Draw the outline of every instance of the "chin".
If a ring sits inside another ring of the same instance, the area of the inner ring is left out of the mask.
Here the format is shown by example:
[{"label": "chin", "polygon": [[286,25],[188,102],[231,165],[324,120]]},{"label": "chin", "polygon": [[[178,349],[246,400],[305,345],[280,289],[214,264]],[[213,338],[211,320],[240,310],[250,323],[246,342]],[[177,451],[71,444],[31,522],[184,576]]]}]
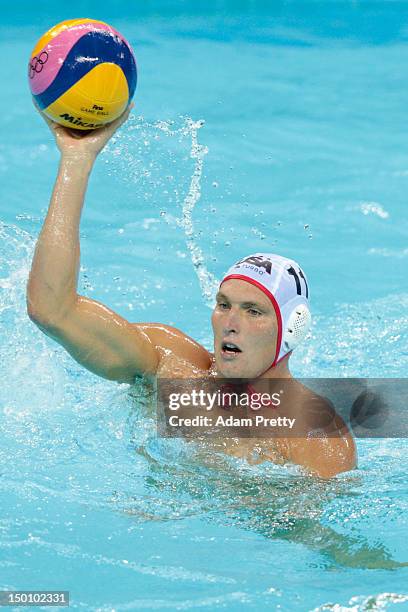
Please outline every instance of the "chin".
[{"label": "chin", "polygon": [[235,364],[230,364],[220,363],[219,360],[216,364],[217,370],[222,377],[227,379],[229,378],[233,379],[250,378],[250,374],[242,366],[238,366]]},{"label": "chin", "polygon": [[229,378],[254,380],[260,377],[263,373],[269,369],[267,364],[264,366],[260,366],[256,371],[252,368],[245,367],[244,364],[230,364],[220,363],[216,360],[216,365],[218,373],[224,378]]}]

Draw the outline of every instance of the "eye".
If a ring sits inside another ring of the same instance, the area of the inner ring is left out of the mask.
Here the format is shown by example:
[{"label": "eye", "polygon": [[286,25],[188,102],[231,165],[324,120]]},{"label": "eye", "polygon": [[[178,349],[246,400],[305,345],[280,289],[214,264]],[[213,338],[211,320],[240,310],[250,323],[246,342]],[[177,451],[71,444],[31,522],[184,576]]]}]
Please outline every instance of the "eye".
[{"label": "eye", "polygon": [[249,312],[251,316],[261,316],[262,314],[261,312],[253,308],[249,308],[248,311]]},{"label": "eye", "polygon": [[218,302],[216,306],[222,310],[224,310],[228,309],[228,304],[225,302]]}]

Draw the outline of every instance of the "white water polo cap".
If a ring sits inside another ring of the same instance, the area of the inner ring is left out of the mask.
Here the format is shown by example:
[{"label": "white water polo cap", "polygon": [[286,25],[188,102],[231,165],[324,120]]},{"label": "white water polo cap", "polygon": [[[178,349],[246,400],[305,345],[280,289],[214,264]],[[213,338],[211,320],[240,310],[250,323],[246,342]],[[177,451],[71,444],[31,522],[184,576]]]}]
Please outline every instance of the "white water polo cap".
[{"label": "white water polo cap", "polygon": [[293,260],[274,254],[256,253],[239,261],[230,268],[221,282],[221,284],[230,279],[244,280],[259,288],[271,301],[275,311],[278,327],[276,351],[272,367],[276,366],[283,357],[297,347],[307,334],[311,323],[311,314],[309,308],[309,289],[306,276],[298,263]]}]

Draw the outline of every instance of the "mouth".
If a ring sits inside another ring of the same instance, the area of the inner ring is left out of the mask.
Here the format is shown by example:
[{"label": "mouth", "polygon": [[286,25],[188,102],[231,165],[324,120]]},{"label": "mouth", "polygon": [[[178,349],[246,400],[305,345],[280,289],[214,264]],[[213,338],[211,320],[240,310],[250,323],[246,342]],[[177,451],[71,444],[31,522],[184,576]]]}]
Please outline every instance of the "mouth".
[{"label": "mouth", "polygon": [[237,357],[242,351],[235,343],[227,342],[222,342],[221,347],[221,355],[225,358],[229,359],[233,359]]}]

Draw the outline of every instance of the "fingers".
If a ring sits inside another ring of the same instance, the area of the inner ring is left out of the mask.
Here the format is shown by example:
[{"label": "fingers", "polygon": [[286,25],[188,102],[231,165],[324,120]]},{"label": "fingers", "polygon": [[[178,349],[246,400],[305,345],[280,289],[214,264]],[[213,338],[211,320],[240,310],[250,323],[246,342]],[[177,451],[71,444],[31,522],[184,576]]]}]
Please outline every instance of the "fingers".
[{"label": "fingers", "polygon": [[47,117],[38,106],[34,101],[34,104],[37,111],[53,133],[55,133],[57,128],[60,127],[56,123]]},{"label": "fingers", "polygon": [[50,119],[44,114],[40,111],[39,112],[40,114],[43,119],[52,131],[55,131],[57,124]]},{"label": "fingers", "polygon": [[[118,129],[129,117],[131,111],[134,107],[133,101],[122,114],[122,115],[115,120],[105,126],[106,130],[112,133]],[[56,133],[56,130],[61,127],[57,123],[46,116],[37,104],[35,100],[33,99],[34,106],[42,118],[46,123],[52,132]],[[73,135],[78,136],[75,132]]]},{"label": "fingers", "polygon": [[122,115],[115,120],[105,126],[105,129],[110,132],[109,133],[113,134],[129,117],[130,113],[134,106],[134,105],[133,101],[122,114]]}]

